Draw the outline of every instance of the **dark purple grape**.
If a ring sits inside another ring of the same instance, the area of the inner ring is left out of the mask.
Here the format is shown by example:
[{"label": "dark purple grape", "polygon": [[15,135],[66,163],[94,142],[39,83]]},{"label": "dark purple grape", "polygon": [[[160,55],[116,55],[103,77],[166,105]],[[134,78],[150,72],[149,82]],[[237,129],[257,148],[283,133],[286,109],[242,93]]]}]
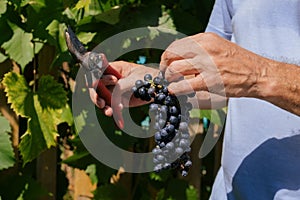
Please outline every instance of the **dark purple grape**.
[{"label": "dark purple grape", "polygon": [[187,139],[181,139],[179,143],[179,146],[185,149],[185,148],[189,146],[189,143]]},{"label": "dark purple grape", "polygon": [[156,158],[158,161],[162,161],[166,158],[162,155],[160,154],[156,156]]},{"label": "dark purple grape", "polygon": [[173,142],[170,142],[166,144],[166,148],[170,150],[172,150],[174,147],[175,146]]},{"label": "dark purple grape", "polygon": [[162,90],[161,88],[162,92],[162,93],[167,94],[168,94],[168,88],[165,86],[163,86]]},{"label": "dark purple grape", "polygon": [[162,137],[160,133],[161,132],[156,132],[155,135],[155,141],[161,141]]},{"label": "dark purple grape", "polygon": [[186,167],[191,167],[192,166],[192,162],[189,160],[183,165]]},{"label": "dark purple grape", "polygon": [[175,105],[175,101],[174,100],[171,96],[167,96],[165,99],[165,104],[168,106],[174,106]]},{"label": "dark purple grape", "polygon": [[135,87],[138,88],[142,87],[144,83],[142,80],[137,80],[135,83]]},{"label": "dark purple grape", "polygon": [[159,148],[154,148],[152,151],[153,154],[157,155],[162,153],[162,150]]},{"label": "dark purple grape", "polygon": [[183,154],[183,149],[181,147],[177,147],[175,150],[175,152],[179,155]]},{"label": "dark purple grape", "polygon": [[179,122],[177,117],[173,116],[170,116],[169,121],[172,125],[177,126]]},{"label": "dark purple grape", "polygon": [[167,149],[163,151],[162,154],[163,155],[166,157],[170,154],[170,151]]},{"label": "dark purple grape", "polygon": [[163,129],[162,128],[157,121],[156,123],[155,121],[154,129],[159,131],[159,130]]},{"label": "dark purple grape", "polygon": [[151,74],[147,74],[144,76],[144,80],[147,81],[152,80],[152,75]]},{"label": "dark purple grape", "polygon": [[143,86],[147,88],[149,88],[151,86],[151,82],[147,81],[144,81],[144,85]]},{"label": "dark purple grape", "polygon": [[163,165],[159,164],[155,166],[154,169],[155,172],[160,172],[162,168],[162,166]]},{"label": "dark purple grape", "polygon": [[179,125],[179,130],[183,132],[186,131],[188,131],[188,124],[185,122],[181,122]]},{"label": "dark purple grape", "polygon": [[144,99],[147,93],[144,87],[142,87],[138,89],[139,94],[142,99]]},{"label": "dark purple grape", "polygon": [[166,122],[164,119],[159,119],[158,123],[161,129],[162,128],[165,126]]},{"label": "dark purple grape", "polygon": [[188,172],[186,170],[182,170],[181,175],[182,173],[183,178],[184,177],[188,175]]},{"label": "dark purple grape", "polygon": [[167,136],[168,134],[167,130],[163,129],[161,129],[160,132],[161,137],[163,138]]},{"label": "dark purple grape", "polygon": [[190,136],[188,132],[182,132],[181,134],[181,138],[188,139],[190,138]]},{"label": "dark purple grape", "polygon": [[163,104],[161,103],[165,100],[166,96],[165,94],[162,93],[158,94],[155,98],[155,102],[156,102],[160,104]]},{"label": "dark purple grape", "polygon": [[171,164],[169,163],[165,163],[163,166],[164,170],[165,168],[166,170],[171,168]]},{"label": "dark purple grape", "polygon": [[179,114],[178,110],[176,106],[172,106],[172,108],[171,106],[169,111],[171,115],[178,115]]},{"label": "dark purple grape", "polygon": [[160,109],[160,112],[167,114],[168,112],[168,107],[166,105],[162,105]]},{"label": "dark purple grape", "polygon": [[160,77],[156,77],[153,79],[153,83],[157,85],[160,85],[162,80],[161,79]]},{"label": "dark purple grape", "polygon": [[175,132],[175,129],[174,125],[170,124],[169,123],[166,127],[166,131],[169,133],[171,133]]},{"label": "dark purple grape", "polygon": [[164,143],[166,142],[161,142],[159,145],[160,148],[164,148],[166,144]]},{"label": "dark purple grape", "polygon": [[155,111],[155,113],[158,109],[160,107],[156,104],[150,104],[149,109],[150,112]]},{"label": "dark purple grape", "polygon": [[151,87],[150,87],[147,92],[148,92],[148,94],[152,97],[156,96],[155,95],[155,88]]}]

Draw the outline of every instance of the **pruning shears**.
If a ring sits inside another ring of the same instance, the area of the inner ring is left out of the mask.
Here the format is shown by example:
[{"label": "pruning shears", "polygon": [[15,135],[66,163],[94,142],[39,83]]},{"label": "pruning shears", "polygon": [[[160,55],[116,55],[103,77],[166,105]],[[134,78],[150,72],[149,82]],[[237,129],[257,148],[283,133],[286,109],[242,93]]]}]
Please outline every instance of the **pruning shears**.
[{"label": "pruning shears", "polygon": [[[67,46],[71,54],[73,54],[75,58],[80,65],[85,71],[85,75],[86,81],[88,87],[93,88],[97,90],[101,90],[100,96],[105,100],[108,105],[110,105],[110,99],[106,99],[111,96],[109,91],[99,80],[103,74],[109,74],[114,75],[117,79],[121,79],[121,75],[113,68],[109,64],[106,57],[103,53],[90,52],[84,47],[70,27],[69,26],[65,33]],[[98,82],[98,86],[94,84]]]},{"label": "pruning shears", "polygon": [[100,80],[103,75],[107,74],[114,75],[118,79],[122,78],[121,74],[111,67],[106,57],[103,53],[98,53],[87,50],[79,40],[75,34],[69,26],[65,33],[66,41],[69,52],[74,56],[77,61],[84,70],[85,72],[85,76],[87,87],[95,89],[97,93],[100,98],[104,99],[106,105],[111,106],[115,114],[120,115],[121,113],[118,107],[112,105],[111,100],[112,96],[110,91],[108,89]]}]

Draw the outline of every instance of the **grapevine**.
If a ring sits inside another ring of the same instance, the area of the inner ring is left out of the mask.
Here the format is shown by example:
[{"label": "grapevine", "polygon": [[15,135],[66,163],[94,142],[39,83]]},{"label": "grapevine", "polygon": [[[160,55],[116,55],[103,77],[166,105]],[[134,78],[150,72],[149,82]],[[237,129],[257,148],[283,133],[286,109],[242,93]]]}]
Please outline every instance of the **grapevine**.
[{"label": "grapevine", "polygon": [[171,169],[176,169],[180,171],[183,176],[187,176],[189,170],[192,165],[192,162],[188,153],[191,151],[190,144],[191,143],[188,128],[189,116],[189,112],[193,105],[187,102],[187,95],[178,96],[178,97],[168,91],[168,82],[163,77],[161,72],[159,75],[153,78],[150,74],[146,74],[143,80],[137,80],[132,89],[134,97],[138,98],[145,101],[152,101],[149,107],[149,113],[151,121],[151,126],[154,127],[155,132],[154,137],[156,145],[152,151],[153,155],[154,171],[159,172],[162,170]]}]

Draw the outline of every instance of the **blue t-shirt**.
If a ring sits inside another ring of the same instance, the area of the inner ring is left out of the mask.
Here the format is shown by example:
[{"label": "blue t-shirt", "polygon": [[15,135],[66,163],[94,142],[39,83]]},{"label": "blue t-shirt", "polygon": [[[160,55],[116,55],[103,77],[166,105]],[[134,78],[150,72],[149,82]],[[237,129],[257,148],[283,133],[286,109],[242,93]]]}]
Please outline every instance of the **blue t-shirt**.
[{"label": "blue t-shirt", "polygon": [[[300,117],[288,112],[265,101],[252,98],[229,98],[228,112],[223,145],[222,165],[215,181],[212,192],[211,200],[267,200],[271,199],[294,200],[300,200]],[[216,0],[215,4],[206,32],[214,32],[257,54],[280,61],[300,65],[300,0]]]}]

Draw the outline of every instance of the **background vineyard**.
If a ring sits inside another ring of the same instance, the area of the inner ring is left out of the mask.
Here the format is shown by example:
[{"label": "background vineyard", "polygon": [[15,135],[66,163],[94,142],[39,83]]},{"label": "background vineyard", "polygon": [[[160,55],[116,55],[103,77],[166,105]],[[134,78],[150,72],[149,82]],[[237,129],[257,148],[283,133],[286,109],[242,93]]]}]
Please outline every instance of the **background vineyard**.
[{"label": "background vineyard", "polygon": [[[75,128],[73,116],[84,118],[84,114],[72,113],[71,104],[76,75],[79,67],[67,51],[64,36],[64,32],[67,26],[71,26],[87,48],[92,49],[104,40],[120,32],[135,28],[148,27],[147,31],[135,38],[127,38],[120,44],[120,48],[130,48],[132,40],[138,40],[150,44],[154,42],[158,36],[164,35],[170,38],[176,39],[173,30],[189,35],[204,32],[214,1],[206,0],[85,0],[0,0],[0,81],[0,199],[6,200],[17,199],[113,199],[146,199],[208,199],[214,177],[220,164],[221,139],[211,153],[203,159],[198,158],[199,149],[205,135],[213,135],[220,127],[223,111],[213,111],[215,121],[206,120],[212,114],[207,111],[194,111],[190,126],[191,133],[195,139],[192,145],[192,157],[194,164],[189,176],[183,178],[175,172],[132,174],[123,172],[122,168],[115,170],[104,165],[91,156],[82,144],[78,135],[81,131]],[[115,144],[124,149],[135,152],[148,152],[153,144],[151,138],[147,140],[131,137],[115,128],[112,119],[103,116],[101,112],[97,112],[98,119],[105,125],[106,134]],[[141,49],[123,55],[117,59],[140,63],[159,63],[161,51],[154,49]],[[135,123],[147,126],[144,122],[147,116],[148,106],[129,109]],[[205,115],[205,120],[199,127],[196,119],[202,119]],[[213,128],[211,133],[207,132],[208,122]]]}]

